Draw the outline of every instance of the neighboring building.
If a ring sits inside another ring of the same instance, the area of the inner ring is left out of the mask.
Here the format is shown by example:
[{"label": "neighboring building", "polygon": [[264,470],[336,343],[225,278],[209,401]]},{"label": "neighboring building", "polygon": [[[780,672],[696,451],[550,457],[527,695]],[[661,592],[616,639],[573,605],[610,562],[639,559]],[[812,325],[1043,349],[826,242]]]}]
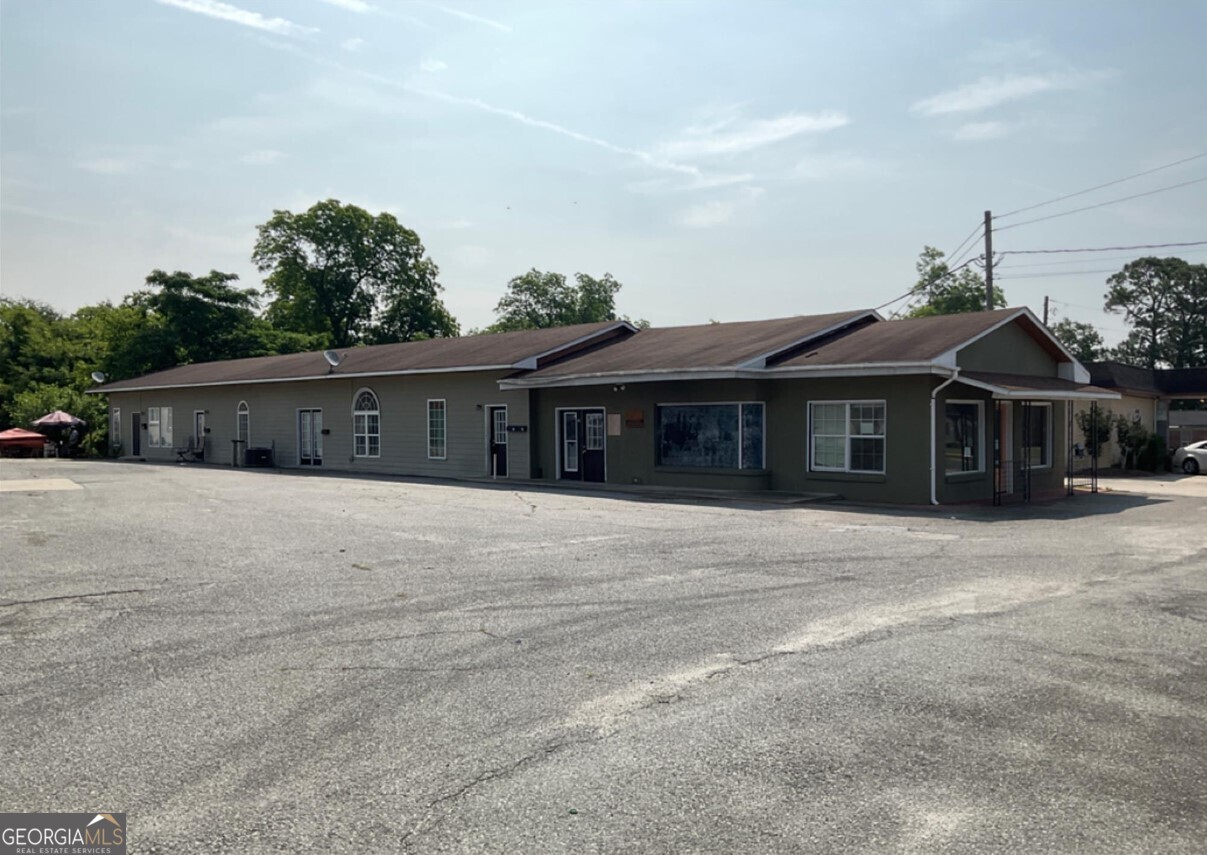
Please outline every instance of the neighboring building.
[{"label": "neighboring building", "polygon": [[[1118,402],[1100,404],[1113,415],[1127,417],[1164,438],[1170,451],[1187,444],[1207,438],[1207,367],[1179,369],[1153,369],[1141,368],[1114,361],[1086,363],[1094,386],[1111,390],[1121,395]],[[1105,455],[1109,462],[1119,463],[1124,455],[1113,437]]]},{"label": "neighboring building", "polygon": [[242,448],[271,448],[277,466],[446,477],[532,479],[760,490],[830,492],[861,501],[908,503],[983,501],[1063,491],[1071,452],[1071,401],[1119,398],[1114,392],[1089,386],[1089,374],[1026,308],[888,322],[872,310],[642,331],[621,322],[345,349],[331,366],[320,352],[184,366],[92,389],[109,397],[112,420],[124,454],[170,461],[201,437],[205,461],[230,464],[242,460]]}]

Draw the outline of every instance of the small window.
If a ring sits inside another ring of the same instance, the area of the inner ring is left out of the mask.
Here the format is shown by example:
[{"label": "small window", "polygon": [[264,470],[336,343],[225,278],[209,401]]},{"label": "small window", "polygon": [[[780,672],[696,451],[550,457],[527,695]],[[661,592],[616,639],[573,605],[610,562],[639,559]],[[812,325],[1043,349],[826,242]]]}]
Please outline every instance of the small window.
[{"label": "small window", "polygon": [[586,412],[585,417],[586,441],[585,447],[587,451],[600,450],[604,449],[604,412]]},{"label": "small window", "polygon": [[241,401],[237,408],[237,428],[236,435],[241,444],[241,450],[247,448],[250,444],[250,416],[249,407],[246,401]]},{"label": "small window", "polygon": [[447,455],[446,438],[447,427],[446,404],[445,399],[432,399],[427,402],[428,412],[428,458],[445,460]]},{"label": "small window", "polygon": [[883,474],[885,470],[886,422],[885,415],[886,409],[884,401],[863,402],[826,402],[810,403],[810,467],[812,471],[827,471]]},{"label": "small window", "polygon": [[975,401],[948,401],[945,406],[945,450],[946,472],[951,475],[963,472],[984,472],[982,413],[983,403]]},{"label": "small window", "polygon": [[365,389],[358,392],[354,403],[353,420],[354,453],[355,457],[367,457],[374,458],[380,456],[380,413],[378,399],[371,390]]}]

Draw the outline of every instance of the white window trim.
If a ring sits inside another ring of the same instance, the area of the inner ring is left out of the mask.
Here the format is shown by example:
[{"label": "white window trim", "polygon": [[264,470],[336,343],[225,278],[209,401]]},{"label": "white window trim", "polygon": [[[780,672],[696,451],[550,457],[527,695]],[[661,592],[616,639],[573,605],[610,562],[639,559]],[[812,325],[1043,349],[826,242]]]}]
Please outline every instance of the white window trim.
[{"label": "white window trim", "polygon": [[[371,387],[362,387],[353,394],[352,419],[353,449],[353,457],[365,459],[381,458],[381,423],[380,398]],[[371,410],[361,410],[356,408],[360,398],[365,393],[371,394],[377,406]],[[376,415],[378,428],[376,434],[368,430],[368,415]],[[357,429],[357,415],[364,415],[366,430],[360,434]],[[358,436],[363,436],[365,440],[365,454],[356,452]],[[373,435],[377,436],[377,453],[370,453],[372,445],[369,440]]]},{"label": "white window trim", "polygon": [[[448,409],[447,404],[447,399],[427,399],[427,416],[426,423],[428,460],[447,460]],[[442,454],[433,454],[432,429],[432,403],[441,403],[440,411],[443,417],[441,440]]]},{"label": "white window trim", "polygon": [[[887,474],[887,422],[887,403],[885,399],[841,399],[808,401],[807,408],[808,456],[807,466],[809,472],[839,473],[881,475]],[[869,436],[865,435],[860,438],[880,438],[884,443],[884,468],[880,470],[860,470],[851,468],[851,454],[850,409],[852,405],[876,405],[884,408],[884,434]],[[815,405],[841,405],[845,405],[844,425],[845,439],[844,457],[845,463],[843,468],[819,466],[815,462],[815,435],[813,429]]]},{"label": "white window trim", "polygon": [[236,410],[236,414],[235,439],[240,439],[240,418],[246,414],[247,419],[247,427],[245,445],[245,449],[251,446],[251,435],[250,408],[246,400],[241,400],[238,404]]},{"label": "white window trim", "polygon": [[[660,425],[658,409],[662,407],[713,406],[738,406],[738,468],[730,471],[748,472],[766,471],[767,467],[766,445],[767,441],[767,409],[765,401],[751,400],[741,401],[677,402],[655,403],[655,418],[656,432]],[[761,456],[763,465],[758,469],[743,469],[741,465],[741,454],[744,447],[744,424],[741,407],[748,405],[760,405],[763,409],[763,430]],[[655,462],[656,466],[668,465],[673,467],[677,464],[664,464],[660,462],[658,451],[656,449]],[[660,445],[660,441],[656,435],[655,439]]]},{"label": "white window trim", "polygon": [[1047,458],[1047,464],[1031,464],[1028,460],[1028,469],[1033,470],[1050,470],[1054,465],[1054,439],[1053,406],[1051,402],[1030,402],[1030,409],[1043,408],[1047,410],[1045,435],[1043,440]]},{"label": "white window trim", "polygon": [[[985,441],[986,424],[985,419],[985,401],[976,399],[948,399],[944,401],[944,407],[948,404],[977,405],[978,455],[978,468],[973,470],[950,470],[945,468],[945,475],[950,476],[984,474],[986,470]],[[946,460],[946,441],[944,437],[944,459]],[[946,421],[946,411],[943,417]]]},{"label": "white window trim", "polygon": [[109,441],[110,449],[119,446],[121,442],[121,432],[122,428],[120,407],[112,407],[110,415],[110,432]]}]

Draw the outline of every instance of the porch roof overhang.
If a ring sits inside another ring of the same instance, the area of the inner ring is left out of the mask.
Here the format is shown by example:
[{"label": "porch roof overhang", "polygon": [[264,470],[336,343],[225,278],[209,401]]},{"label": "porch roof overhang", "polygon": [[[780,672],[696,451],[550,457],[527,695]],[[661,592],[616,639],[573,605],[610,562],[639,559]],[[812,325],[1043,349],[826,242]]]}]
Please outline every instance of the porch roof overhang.
[{"label": "porch roof overhang", "polygon": [[624,371],[542,377],[511,376],[498,381],[501,390],[516,389],[549,388],[694,380],[822,378],[914,375],[925,374],[948,375],[951,370],[927,361],[915,362],[870,363],[846,365],[821,365],[802,367],[762,368],[708,367],[644,371]]},{"label": "porch roof overhang", "polygon": [[982,372],[960,372],[956,382],[991,392],[994,399],[1011,400],[1039,400],[1044,401],[1067,400],[1118,400],[1122,397],[1116,391],[1054,377]]}]

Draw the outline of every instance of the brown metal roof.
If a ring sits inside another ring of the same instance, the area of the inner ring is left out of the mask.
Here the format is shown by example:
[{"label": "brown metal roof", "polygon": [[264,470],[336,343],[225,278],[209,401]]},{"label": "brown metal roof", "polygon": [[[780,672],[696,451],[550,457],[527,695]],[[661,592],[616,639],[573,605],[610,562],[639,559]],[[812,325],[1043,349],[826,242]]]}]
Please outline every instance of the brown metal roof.
[{"label": "brown metal roof", "polygon": [[332,371],[321,351],[186,365],[98,387],[90,391],[105,393],[140,389],[223,384],[245,382],[267,382],[328,376],[465,369],[478,370],[493,367],[511,367],[524,360],[616,327],[621,322],[612,321],[555,328],[426,340],[337,350],[344,359]]},{"label": "brown metal roof", "polygon": [[963,344],[1020,311],[1016,309],[1003,309],[994,311],[905,319],[869,324],[848,333],[831,336],[767,367],[806,367],[814,365],[849,365],[866,363],[915,362],[931,360]]},{"label": "brown metal roof", "polygon": [[869,310],[752,321],[647,329],[618,342],[558,362],[524,376],[524,380],[550,380],[558,377],[656,371],[672,371],[734,368],[846,322],[852,322],[869,314]]}]

